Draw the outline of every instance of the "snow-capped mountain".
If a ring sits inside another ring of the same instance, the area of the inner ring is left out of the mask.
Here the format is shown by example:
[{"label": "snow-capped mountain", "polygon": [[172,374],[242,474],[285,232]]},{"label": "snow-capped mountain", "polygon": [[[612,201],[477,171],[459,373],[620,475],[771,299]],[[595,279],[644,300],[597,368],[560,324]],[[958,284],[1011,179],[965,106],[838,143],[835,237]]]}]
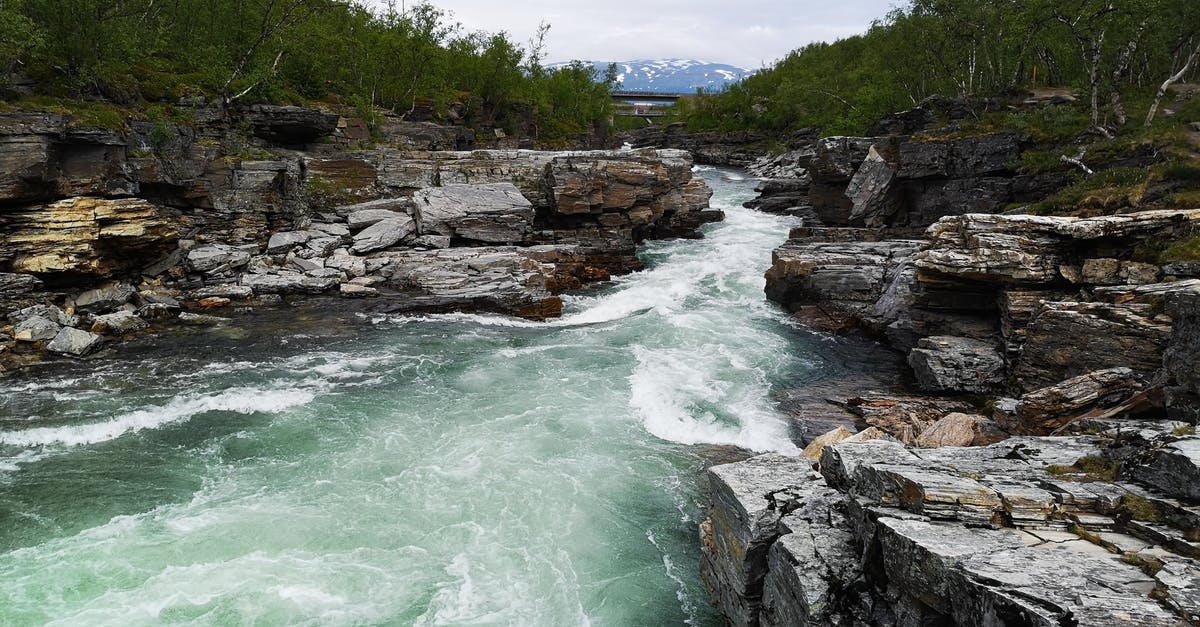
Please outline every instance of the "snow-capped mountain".
[{"label": "snow-capped mountain", "polygon": [[[662,60],[641,60],[617,62],[619,89],[627,91],[692,94],[699,88],[716,91],[753,73],[747,69],[729,65],[684,59],[666,59]],[[602,75],[608,68],[609,62],[591,61]],[[569,64],[559,63],[549,66],[553,68]]]}]

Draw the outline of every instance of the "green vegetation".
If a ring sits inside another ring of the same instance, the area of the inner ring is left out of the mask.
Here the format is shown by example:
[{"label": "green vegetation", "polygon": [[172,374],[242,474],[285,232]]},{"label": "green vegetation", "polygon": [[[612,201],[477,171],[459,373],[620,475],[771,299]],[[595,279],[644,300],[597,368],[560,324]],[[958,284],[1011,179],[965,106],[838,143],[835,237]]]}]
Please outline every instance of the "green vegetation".
[{"label": "green vegetation", "polygon": [[[317,102],[359,113],[372,126],[378,109],[404,114],[427,108],[444,120],[452,117],[476,126],[526,133],[552,144],[607,124],[611,106],[607,91],[616,75],[603,76],[581,63],[550,71],[542,66],[542,40],[549,26],[543,26],[537,40],[523,47],[502,33],[466,32],[431,4],[401,7],[389,1],[383,9],[369,10],[366,3],[346,0],[215,0],[176,2],[149,0],[0,0],[0,93],[17,73],[33,78],[37,95],[9,105],[36,108],[46,99],[74,114],[87,111],[86,102],[100,99],[123,106],[205,99],[227,105],[260,102],[306,104]],[[116,120],[99,119],[106,126]]]},{"label": "green vegetation", "polygon": [[1167,522],[1167,515],[1154,503],[1143,497],[1131,493],[1123,495],[1117,509],[1119,513],[1123,514],[1134,520],[1161,524]]},{"label": "green vegetation", "polygon": [[[1196,236],[1188,239],[1177,241],[1165,249],[1159,257],[1159,261],[1163,263],[1175,263],[1200,262],[1200,236]],[[1193,434],[1195,430],[1193,426],[1192,430]]]},{"label": "green vegetation", "polygon": [[[1104,0],[1001,0],[912,0],[873,24],[865,34],[829,43],[816,43],[800,48],[770,68],[721,93],[698,99],[685,114],[690,125],[699,129],[752,129],[781,132],[816,126],[828,134],[863,134],[873,122],[892,112],[907,109],[934,95],[971,97],[977,110],[968,111],[971,122],[981,127],[1013,127],[1041,141],[1066,141],[1094,128],[1101,136],[1145,118],[1160,84],[1184,68],[1200,40],[1200,4],[1192,0],[1143,0],[1115,3]],[[1031,89],[1041,97],[1078,93],[1079,107],[1050,107],[988,120],[987,97],[1008,98]],[[1200,63],[1192,63],[1182,77],[1185,81],[1200,74]]]},{"label": "green vegetation", "polygon": [[[1181,425],[1174,428],[1172,432],[1174,436],[1182,437],[1196,435],[1196,427],[1193,425]],[[1197,238],[1197,246],[1200,246],[1200,238]],[[1199,248],[1197,252],[1200,252]]]},{"label": "green vegetation", "polygon": [[1120,462],[1099,456],[1085,456],[1076,461],[1073,465],[1068,466],[1060,465],[1051,465],[1045,468],[1047,473],[1067,479],[1082,479],[1100,481],[1111,481],[1115,480],[1120,468]]}]

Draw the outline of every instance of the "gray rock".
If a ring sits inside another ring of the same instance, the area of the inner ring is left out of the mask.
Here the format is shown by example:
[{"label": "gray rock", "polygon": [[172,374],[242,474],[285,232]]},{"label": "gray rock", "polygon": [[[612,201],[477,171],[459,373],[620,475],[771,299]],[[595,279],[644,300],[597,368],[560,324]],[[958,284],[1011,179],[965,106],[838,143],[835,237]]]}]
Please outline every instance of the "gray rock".
[{"label": "gray rock", "polygon": [[372,287],[351,283],[345,283],[340,286],[340,295],[349,298],[360,298],[378,296],[378,290]]},{"label": "gray rock", "polygon": [[228,284],[210,286],[191,292],[188,296],[193,300],[201,300],[207,298],[227,298],[233,300],[245,300],[253,297],[254,293],[252,289],[244,285]]},{"label": "gray rock", "polygon": [[193,272],[210,273],[226,268],[239,268],[245,266],[250,260],[252,256],[249,252],[222,245],[215,245],[196,248],[188,252],[187,259],[188,266]]},{"label": "gray rock", "polygon": [[96,316],[91,327],[91,332],[99,334],[122,335],[146,329],[149,325],[138,316],[128,312],[119,312],[111,314]]},{"label": "gray rock", "polygon": [[350,230],[347,224],[333,223],[313,223],[310,228],[313,230],[335,238],[346,237],[350,235]]},{"label": "gray rock", "polygon": [[14,326],[13,337],[16,341],[26,342],[39,342],[51,340],[55,338],[63,326],[45,317],[38,315],[32,315],[24,318]]},{"label": "gray rock", "polygon": [[408,217],[408,213],[387,209],[368,208],[357,210],[349,214],[348,219],[349,228],[354,231],[369,227],[381,221],[397,219],[401,217]]},{"label": "gray rock", "polygon": [[919,341],[917,348],[910,352],[908,362],[916,375],[918,386],[923,390],[933,392],[958,392],[981,393],[995,390],[1005,383],[1005,361],[997,349],[992,344],[967,338],[941,336],[925,338]]},{"label": "gray rock", "polygon": [[243,109],[241,113],[252,127],[255,136],[275,142],[293,145],[304,144],[331,134],[337,126],[339,115],[317,109],[294,106],[266,105],[253,105]]},{"label": "gray rock", "polygon": [[25,294],[41,289],[44,286],[41,280],[32,275],[26,274],[0,273],[0,294],[5,296]]},{"label": "gray rock", "polygon": [[1091,411],[1121,404],[1143,389],[1141,379],[1130,368],[1117,368],[1094,372],[1067,380],[1055,385],[1025,394],[1018,402],[1013,420],[1001,423],[1012,432],[1030,435],[1048,435],[1075,421]]},{"label": "gray rock", "polygon": [[439,249],[451,248],[451,239],[449,236],[429,235],[424,235],[413,240],[413,246],[418,248]]},{"label": "gray rock", "polygon": [[24,320],[35,316],[50,320],[61,326],[74,326],[78,324],[78,318],[74,316],[69,316],[60,308],[54,305],[40,304],[21,309],[8,314],[8,320],[14,324],[18,324]]},{"label": "gray rock", "polygon": [[1187,277],[1191,278],[1200,277],[1200,263],[1193,262],[1187,263],[1174,263],[1166,265],[1162,269],[1162,273],[1166,276]]},{"label": "gray rock", "polygon": [[797,496],[812,484],[811,461],[774,455],[764,455],[744,462],[712,467],[707,473],[710,490],[709,518],[701,527],[702,555],[701,571],[707,586],[727,619],[732,625],[758,625],[763,592],[763,583],[768,567],[768,549],[783,532],[780,521],[797,503]]},{"label": "gray rock", "polygon": [[1168,414],[1174,419],[1200,425],[1200,361],[1196,357],[1200,352],[1200,294],[1184,292],[1170,296],[1166,307],[1174,321],[1171,338],[1164,353],[1163,369],[1168,378],[1165,393]]},{"label": "gray rock", "polygon": [[278,274],[248,274],[243,276],[241,280],[242,285],[251,288],[256,295],[267,294],[320,294],[336,288],[339,282],[337,278],[319,278],[297,273],[282,272]]},{"label": "gray rock", "polygon": [[340,247],[343,241],[342,237],[315,237],[306,244],[307,249],[313,252],[316,257],[324,258],[329,256]]},{"label": "gray rock", "polygon": [[180,323],[192,326],[215,326],[228,321],[230,319],[221,317],[209,315],[185,312],[178,315],[178,319]]},{"label": "gray rock", "polygon": [[180,308],[161,303],[151,303],[145,305],[138,309],[136,313],[138,317],[144,320],[166,320],[180,315]]},{"label": "gray rock", "polygon": [[1192,436],[1165,445],[1152,453],[1148,463],[1134,465],[1129,471],[1132,478],[1172,497],[1195,501],[1200,500],[1200,438]]},{"label": "gray rock", "polygon": [[384,249],[391,247],[411,236],[417,231],[417,223],[406,215],[399,216],[378,222],[355,235],[351,251],[358,254],[366,253]]},{"label": "gray rock", "polygon": [[130,285],[117,283],[84,292],[75,298],[75,307],[77,311],[84,313],[100,313],[114,310],[128,303],[136,295],[137,290]]},{"label": "gray rock", "polygon": [[308,231],[291,231],[289,232],[279,232],[272,235],[269,240],[267,250],[268,254],[281,254],[289,252],[294,248],[308,242],[314,235]]},{"label": "gray rock", "polygon": [[887,162],[872,145],[867,156],[849,183],[845,193],[853,204],[849,217],[849,223],[874,227],[887,225],[900,208],[900,199],[894,191],[893,184],[896,172],[895,166]]},{"label": "gray rock", "polygon": [[531,202],[511,182],[475,185],[449,185],[419,191],[414,197],[416,218],[420,234],[449,236],[489,243],[519,243],[527,241],[533,230],[534,209]]},{"label": "gray rock", "polygon": [[55,353],[78,357],[83,357],[97,350],[103,342],[103,338],[99,335],[70,327],[63,327],[55,337],[45,348],[49,351]]}]

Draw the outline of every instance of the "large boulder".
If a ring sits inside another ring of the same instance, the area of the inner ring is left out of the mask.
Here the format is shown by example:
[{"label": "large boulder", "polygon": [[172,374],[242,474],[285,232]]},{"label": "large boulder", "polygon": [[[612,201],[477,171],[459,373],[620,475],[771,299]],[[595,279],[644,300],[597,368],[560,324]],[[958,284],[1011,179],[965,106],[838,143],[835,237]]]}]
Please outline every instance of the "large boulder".
[{"label": "large boulder", "polygon": [[1018,403],[1014,414],[1010,416],[1001,412],[997,414],[1004,426],[1011,431],[1031,435],[1049,435],[1094,411],[1119,406],[1143,389],[1142,379],[1129,368],[1115,368],[1085,374],[1023,395]]},{"label": "large boulder", "polygon": [[393,214],[396,216],[374,223],[354,236],[351,251],[357,254],[363,254],[389,248],[414,235],[417,231],[417,224],[413,219],[403,214]]},{"label": "large boulder", "polygon": [[886,226],[900,208],[900,199],[893,186],[896,174],[896,167],[890,163],[872,145],[866,157],[849,183],[845,193],[853,204],[848,221],[853,224],[864,224],[870,227]]},{"label": "large boulder", "polygon": [[984,393],[996,390],[1006,381],[1005,360],[993,344],[968,338],[942,336],[922,338],[915,349],[910,352],[908,362],[916,375],[918,387],[929,392]]},{"label": "large boulder", "polygon": [[70,327],[63,327],[46,348],[50,352],[76,357],[83,357],[97,350],[103,344],[103,338],[99,335]]},{"label": "large boulder", "polygon": [[518,188],[509,182],[477,185],[449,185],[419,191],[414,196],[416,221],[420,235],[440,235],[493,244],[510,244],[527,242],[533,231],[534,210],[531,202],[523,196]]},{"label": "large boulder", "polygon": [[1168,304],[1168,310],[1174,321],[1171,338],[1164,354],[1164,371],[1169,378],[1166,388],[1167,409],[1172,418],[1195,424],[1200,423],[1200,361],[1197,357],[1200,353],[1200,292],[1182,292],[1172,297]]}]

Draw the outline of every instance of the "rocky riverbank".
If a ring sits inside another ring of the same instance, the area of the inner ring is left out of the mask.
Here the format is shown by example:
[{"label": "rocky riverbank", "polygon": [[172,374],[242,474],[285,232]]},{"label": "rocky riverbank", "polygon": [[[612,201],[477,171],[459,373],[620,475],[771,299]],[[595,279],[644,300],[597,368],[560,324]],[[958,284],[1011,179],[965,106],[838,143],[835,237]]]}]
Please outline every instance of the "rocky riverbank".
[{"label": "rocky riverbank", "polygon": [[0,113],[0,142],[6,146],[0,171],[0,310],[10,325],[0,327],[0,359],[9,365],[39,358],[43,350],[73,356],[87,355],[111,340],[169,321],[211,325],[225,316],[321,295],[366,301],[353,305],[377,311],[491,311],[538,319],[558,316],[561,292],[639,268],[635,245],[646,238],[699,237],[697,227],[723,217],[708,209],[709,189],[693,174],[690,154],[675,150],[544,152],[520,150],[454,151],[472,143],[459,129],[390,120],[372,134],[362,122],[314,109],[256,106],[233,112],[197,107],[186,121],[134,121],[122,128],[96,128],[68,115],[32,112]]},{"label": "rocky riverbank", "polygon": [[[1028,175],[1020,165],[1027,154],[1045,147],[1014,131],[967,134],[943,128],[947,112],[916,110],[884,122],[875,137],[830,137],[756,164],[762,196],[746,206],[804,218],[787,243],[775,251],[765,293],[811,327],[835,333],[862,332],[897,353],[908,368],[888,386],[869,381],[792,394],[802,400],[788,403],[807,448],[801,457],[766,456],[709,469],[710,517],[701,527],[705,577],[716,606],[733,625],[1064,625],[1174,625],[1200,622],[1200,453],[1196,323],[1200,318],[1200,263],[1164,261],[1158,252],[1200,236],[1200,209],[1160,209],[1104,215],[1031,215],[1026,207],[1057,192],[1072,180],[1064,170]],[[1138,166],[1150,166],[1156,157],[1147,152]]]}]

